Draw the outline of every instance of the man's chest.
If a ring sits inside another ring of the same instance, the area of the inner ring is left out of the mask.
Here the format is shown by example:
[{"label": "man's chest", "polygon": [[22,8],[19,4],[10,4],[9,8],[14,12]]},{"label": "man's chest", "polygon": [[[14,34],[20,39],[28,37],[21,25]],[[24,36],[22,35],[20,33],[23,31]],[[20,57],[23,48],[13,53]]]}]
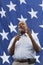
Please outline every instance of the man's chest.
[{"label": "man's chest", "polygon": [[26,48],[31,47],[32,47],[32,43],[31,40],[28,36],[23,36],[25,35],[21,36],[19,40],[16,42],[15,47],[28,47]]}]

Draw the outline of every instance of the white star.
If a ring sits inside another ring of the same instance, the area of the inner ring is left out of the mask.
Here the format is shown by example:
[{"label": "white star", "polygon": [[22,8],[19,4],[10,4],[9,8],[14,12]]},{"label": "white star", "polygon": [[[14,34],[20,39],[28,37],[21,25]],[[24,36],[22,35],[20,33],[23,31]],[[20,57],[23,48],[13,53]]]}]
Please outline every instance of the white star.
[{"label": "white star", "polygon": [[2,40],[7,39],[8,41],[8,36],[7,38],[8,32],[7,33],[3,30],[2,34],[1,32],[0,35],[2,36]]},{"label": "white star", "polygon": [[43,25],[39,25],[39,27],[43,28]]},{"label": "white star", "polygon": [[10,56],[7,56],[4,51],[3,56],[0,56],[0,58],[4,59],[3,60],[3,64],[6,62],[10,63],[8,59],[9,59]]},{"label": "white star", "polygon": [[35,36],[37,38],[38,33],[34,33],[33,29],[32,32],[32,36]]},{"label": "white star", "polygon": [[1,8],[2,11],[0,11],[1,17],[1,18],[6,17],[5,13],[7,12],[3,10],[5,9]]},{"label": "white star", "polygon": [[40,42],[37,35],[38,35],[38,33],[34,33],[33,29],[32,32],[32,36],[33,38],[40,48],[41,48]]},{"label": "white star", "polygon": [[41,49],[43,50],[43,46]]},{"label": "white star", "polygon": [[27,20],[27,18],[24,18],[21,14],[21,18],[16,18],[20,21],[22,21],[26,22]]},{"label": "white star", "polygon": [[42,4],[39,4],[40,7],[41,5],[43,11],[43,0],[42,0]]},{"label": "white star", "polygon": [[36,14],[39,12],[35,11],[31,8],[31,12],[27,12],[31,15],[31,20],[33,17],[38,18]]},{"label": "white star", "polygon": [[18,26],[16,25],[14,26],[10,21],[10,25],[7,27],[9,27],[12,34],[13,31],[17,33],[16,29],[14,29]]},{"label": "white star", "polygon": [[20,4],[24,3],[25,5],[26,3],[26,1],[24,0],[20,0]]},{"label": "white star", "polygon": [[41,56],[35,56],[36,60],[36,62],[40,63],[39,58]]},{"label": "white star", "polygon": [[16,5],[17,4],[13,4],[11,0],[10,3],[11,4],[6,6],[9,7],[9,11],[13,10],[16,11],[15,7]]}]

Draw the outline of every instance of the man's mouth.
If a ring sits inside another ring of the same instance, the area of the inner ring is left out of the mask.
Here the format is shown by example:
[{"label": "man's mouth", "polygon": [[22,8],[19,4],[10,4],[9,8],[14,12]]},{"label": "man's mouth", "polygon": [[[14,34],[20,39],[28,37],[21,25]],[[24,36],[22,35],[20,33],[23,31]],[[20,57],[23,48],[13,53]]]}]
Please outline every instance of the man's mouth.
[{"label": "man's mouth", "polygon": [[23,28],[19,28],[20,31],[25,29],[23,29]]}]

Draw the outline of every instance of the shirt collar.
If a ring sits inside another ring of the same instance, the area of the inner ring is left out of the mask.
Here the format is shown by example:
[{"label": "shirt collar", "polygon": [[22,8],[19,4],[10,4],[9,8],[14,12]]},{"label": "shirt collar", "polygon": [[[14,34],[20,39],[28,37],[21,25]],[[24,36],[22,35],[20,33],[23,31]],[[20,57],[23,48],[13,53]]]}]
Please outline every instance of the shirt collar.
[{"label": "shirt collar", "polygon": [[27,36],[27,33],[23,33],[25,34],[20,34],[20,36],[24,36],[22,35]]}]

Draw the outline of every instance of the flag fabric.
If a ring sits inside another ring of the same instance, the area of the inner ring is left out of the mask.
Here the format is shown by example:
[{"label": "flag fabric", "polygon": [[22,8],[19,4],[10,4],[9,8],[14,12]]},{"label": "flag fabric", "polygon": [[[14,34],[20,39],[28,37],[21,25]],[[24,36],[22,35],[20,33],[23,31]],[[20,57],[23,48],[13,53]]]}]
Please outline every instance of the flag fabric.
[{"label": "flag fabric", "polygon": [[37,43],[40,43],[41,47],[41,49],[40,53],[39,53],[35,56],[36,60],[36,64],[34,65],[43,65],[43,0],[0,0],[0,65],[12,65],[12,63],[14,60],[11,56],[8,51],[8,49],[12,44],[13,41],[11,40],[15,40],[14,39],[18,32],[18,23],[21,21],[25,21],[30,29],[31,32],[34,38]]}]

